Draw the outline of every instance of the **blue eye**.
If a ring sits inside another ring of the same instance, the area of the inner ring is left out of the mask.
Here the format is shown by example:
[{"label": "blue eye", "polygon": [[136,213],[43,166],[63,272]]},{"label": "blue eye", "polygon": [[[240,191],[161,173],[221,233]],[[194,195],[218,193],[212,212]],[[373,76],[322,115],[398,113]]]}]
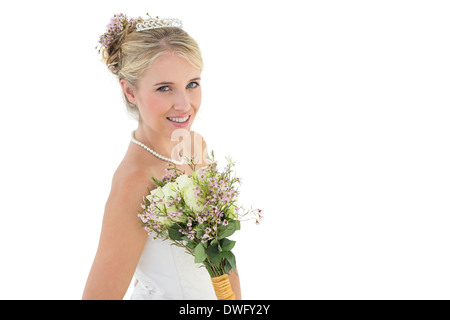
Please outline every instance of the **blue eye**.
[{"label": "blue eye", "polygon": [[188,88],[195,88],[199,86],[200,85],[196,82],[190,82],[187,87]]},{"label": "blue eye", "polygon": [[159,91],[164,92],[169,91],[169,86],[163,86],[157,89],[157,91]]}]

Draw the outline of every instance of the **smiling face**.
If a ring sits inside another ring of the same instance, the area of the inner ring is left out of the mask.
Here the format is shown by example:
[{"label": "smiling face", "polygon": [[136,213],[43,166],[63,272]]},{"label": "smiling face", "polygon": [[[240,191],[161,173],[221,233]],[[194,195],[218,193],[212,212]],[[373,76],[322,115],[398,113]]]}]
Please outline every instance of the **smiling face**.
[{"label": "smiling face", "polygon": [[172,52],[166,52],[155,60],[150,67],[145,70],[138,82],[136,90],[131,89],[125,79],[120,81],[125,94],[130,102],[137,105],[140,115],[140,124],[153,133],[165,137],[170,138],[174,130],[181,128],[190,130],[201,103],[200,70],[195,67],[185,59]]}]

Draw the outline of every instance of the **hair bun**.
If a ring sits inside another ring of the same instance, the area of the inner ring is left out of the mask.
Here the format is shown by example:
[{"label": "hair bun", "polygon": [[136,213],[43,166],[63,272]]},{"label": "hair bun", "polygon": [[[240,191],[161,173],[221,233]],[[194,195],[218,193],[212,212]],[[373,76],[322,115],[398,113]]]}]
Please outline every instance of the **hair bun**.
[{"label": "hair bun", "polygon": [[126,37],[125,32],[121,32],[121,33],[117,35],[116,39],[114,39],[108,47],[102,49],[102,59],[106,64],[108,68],[114,75],[118,75],[120,71],[122,64],[122,51],[121,46],[124,41]]},{"label": "hair bun", "polygon": [[141,18],[133,18],[129,19],[122,13],[114,15],[107,27],[106,32],[100,36],[99,43],[102,47],[99,51],[102,55],[103,60],[114,75],[118,75],[122,65],[122,52],[121,47],[128,34],[133,31],[136,24]]}]

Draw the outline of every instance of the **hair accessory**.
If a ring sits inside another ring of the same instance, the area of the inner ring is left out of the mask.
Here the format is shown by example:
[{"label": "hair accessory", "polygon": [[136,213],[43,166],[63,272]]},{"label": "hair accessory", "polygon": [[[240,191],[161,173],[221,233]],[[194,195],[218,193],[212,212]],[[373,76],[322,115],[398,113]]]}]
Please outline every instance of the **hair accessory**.
[{"label": "hair accessory", "polygon": [[148,19],[142,20],[141,20],[137,23],[136,28],[137,31],[141,31],[159,28],[168,27],[174,27],[181,28],[183,27],[182,22],[181,20],[173,18],[158,18],[160,17],[152,18],[147,12]]},{"label": "hair accessory", "polygon": [[[133,18],[128,18],[124,13],[120,13],[114,15],[110,22],[107,26],[106,32],[100,36],[99,43],[96,48],[97,49],[99,45],[103,46],[104,48],[108,48],[112,44],[116,38],[118,33],[122,31],[128,23],[130,26],[130,28],[136,26],[136,31],[140,31],[153,29],[167,27],[175,27],[182,28],[182,24],[181,20],[172,18],[158,18],[160,17],[152,18],[147,12],[148,19],[142,19],[141,17]],[[101,51],[101,47],[98,51],[100,53]]]},{"label": "hair accessory", "polygon": [[[101,35],[99,39],[99,43],[96,48],[100,45],[104,47],[104,48],[108,48],[111,44],[116,38],[117,34],[123,30],[127,24],[130,24],[132,28],[141,18],[132,18],[128,19],[126,15],[122,13],[118,13],[120,14],[115,14],[113,18],[111,18],[110,23],[107,25],[107,29],[105,33]],[[100,54],[101,48],[98,51]]]}]

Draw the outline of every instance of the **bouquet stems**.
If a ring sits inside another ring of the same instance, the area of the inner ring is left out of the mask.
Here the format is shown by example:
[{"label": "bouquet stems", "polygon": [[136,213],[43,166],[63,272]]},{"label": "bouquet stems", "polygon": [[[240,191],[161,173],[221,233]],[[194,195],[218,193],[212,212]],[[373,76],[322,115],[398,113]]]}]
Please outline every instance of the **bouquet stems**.
[{"label": "bouquet stems", "polygon": [[232,290],[228,275],[227,274],[223,274],[223,275],[216,277],[212,277],[211,280],[218,300],[235,300],[235,295]]}]

